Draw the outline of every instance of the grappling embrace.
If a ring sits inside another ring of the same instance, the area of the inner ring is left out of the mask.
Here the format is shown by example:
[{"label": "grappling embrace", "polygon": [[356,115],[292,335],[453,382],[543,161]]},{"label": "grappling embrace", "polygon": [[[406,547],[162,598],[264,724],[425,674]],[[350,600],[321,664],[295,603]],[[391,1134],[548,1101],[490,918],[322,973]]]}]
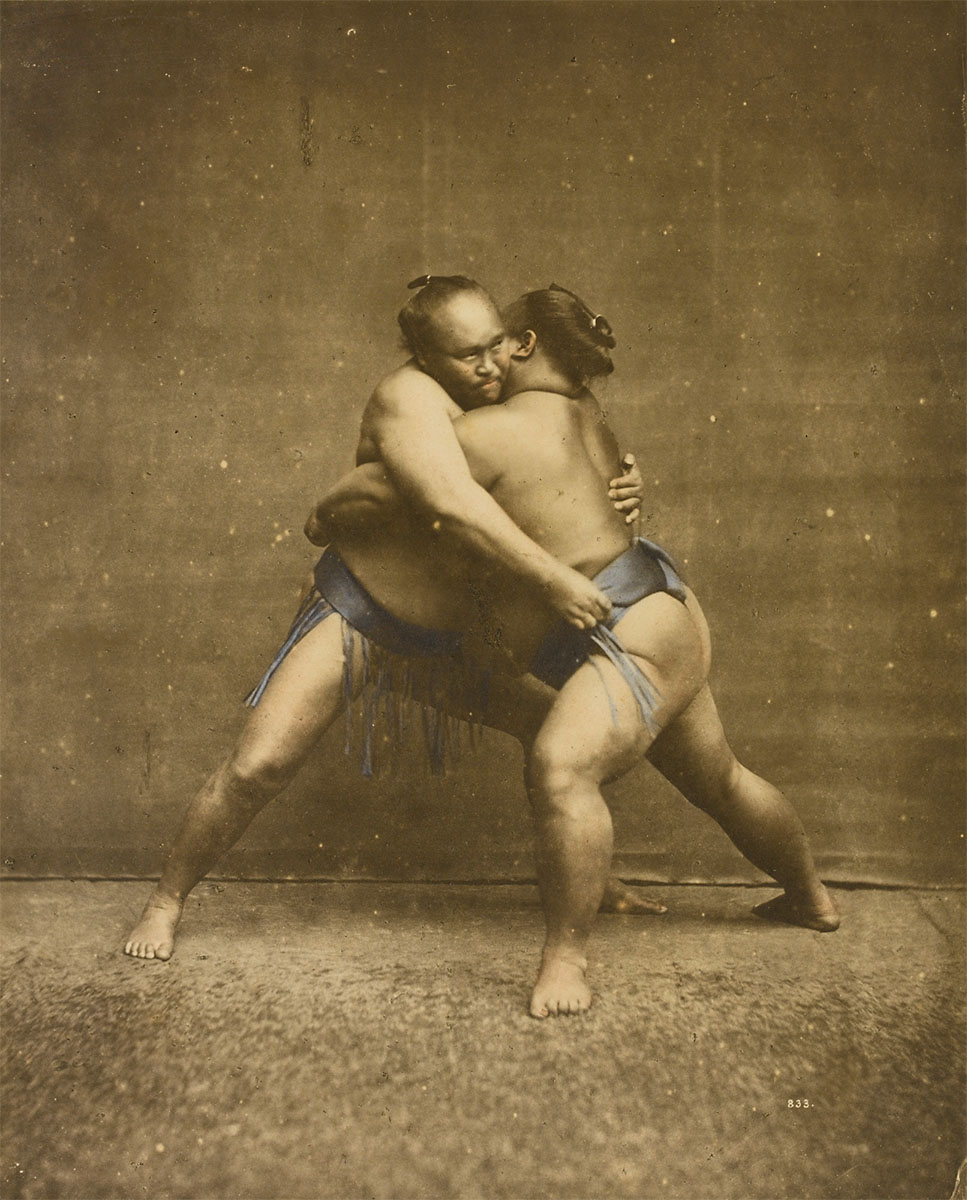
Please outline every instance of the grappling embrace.
[{"label": "grappling embrace", "polygon": [[691,801],[714,817],[741,851],[785,889],[758,911],[767,916],[827,932],[839,925],[833,902],[817,875],[801,822],[781,793],[738,763],[728,745],[707,682],[711,644],[702,608],[663,549],[631,534],[641,479],[622,456],[589,384],[613,370],[611,326],[572,293],[555,286],[526,294],[501,313],[481,286],[461,276],[424,277],[398,319],[413,357],[379,383],[363,416],[356,468],[316,505],[305,527],[310,540],[325,547],[288,639],[249,699],[253,710],[232,752],[191,803],[157,888],[124,949],[139,958],[168,958],[186,895],[298,771],[312,746],[358,692],[366,694],[361,752],[369,770],[382,744],[374,726],[387,694],[410,694],[437,718],[425,721],[428,755],[438,767],[446,756],[448,718],[458,717],[509,731],[524,745],[546,937],[529,1011],[536,1017],[580,1012],[591,1006],[585,951],[596,913],[603,907],[661,911],[610,878],[613,826],[601,787],[646,757]]}]

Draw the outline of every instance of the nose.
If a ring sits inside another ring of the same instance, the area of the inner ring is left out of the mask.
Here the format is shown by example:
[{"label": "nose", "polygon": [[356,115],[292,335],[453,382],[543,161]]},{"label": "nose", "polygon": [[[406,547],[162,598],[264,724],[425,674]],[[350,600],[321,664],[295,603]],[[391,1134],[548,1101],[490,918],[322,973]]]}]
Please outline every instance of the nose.
[{"label": "nose", "polygon": [[488,352],[483,355],[477,367],[477,374],[483,378],[496,378],[499,374],[498,366],[492,353]]}]

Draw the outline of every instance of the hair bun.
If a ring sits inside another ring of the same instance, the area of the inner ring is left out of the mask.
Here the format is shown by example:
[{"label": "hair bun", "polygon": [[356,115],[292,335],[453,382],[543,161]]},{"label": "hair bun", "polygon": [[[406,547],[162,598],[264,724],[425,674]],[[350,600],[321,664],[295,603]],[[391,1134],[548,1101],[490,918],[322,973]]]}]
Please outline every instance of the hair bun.
[{"label": "hair bun", "polygon": [[408,290],[415,290],[420,289],[428,285],[432,277],[428,274],[419,277],[411,281],[406,285]]}]

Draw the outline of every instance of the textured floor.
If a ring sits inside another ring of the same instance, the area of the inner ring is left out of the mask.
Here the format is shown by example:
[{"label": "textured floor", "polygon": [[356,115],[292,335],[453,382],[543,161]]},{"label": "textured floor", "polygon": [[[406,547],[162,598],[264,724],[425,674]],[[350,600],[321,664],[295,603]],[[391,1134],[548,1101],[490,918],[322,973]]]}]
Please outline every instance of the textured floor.
[{"label": "textured floor", "polygon": [[176,954],[169,964],[129,961],[117,951],[148,890],[143,883],[4,884],[4,1198],[322,1198],[578,1200],[667,1197],[682,1200],[948,1200],[964,1150],[964,896],[953,892],[839,891],[844,928],[827,937],[750,918],[750,904],[771,893],[742,888],[668,888],[666,917],[601,917],[591,956],[596,1005],[588,1017],[535,1023],[524,1010],[542,927],[535,892],[524,886],[204,884],[192,899]]}]

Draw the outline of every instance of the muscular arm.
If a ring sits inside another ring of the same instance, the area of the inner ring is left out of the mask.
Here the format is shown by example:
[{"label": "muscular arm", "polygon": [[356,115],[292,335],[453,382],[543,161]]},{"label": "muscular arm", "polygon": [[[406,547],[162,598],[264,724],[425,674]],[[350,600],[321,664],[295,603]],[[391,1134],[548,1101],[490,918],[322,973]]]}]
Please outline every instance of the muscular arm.
[{"label": "muscular arm", "polygon": [[[381,461],[367,461],[344,476],[320,500],[309,515],[305,527],[305,536],[314,544],[319,546],[391,521],[401,502],[400,492],[390,479]],[[609,496],[629,524],[638,518],[644,483],[632,453],[623,456],[620,463],[626,474],[609,481]],[[371,404],[363,421],[362,458],[377,453],[380,443],[381,405],[374,414]],[[459,504],[462,493],[460,481],[449,486],[449,495]],[[464,451],[460,449],[458,471],[467,466]],[[432,502],[422,504],[423,511],[432,514]],[[425,481],[420,480],[419,486],[422,490]]]},{"label": "muscular arm", "polygon": [[385,525],[391,521],[400,504],[399,492],[389,480],[385,469],[380,462],[368,462],[355,468],[336,483],[313,508],[304,527],[305,536],[315,545],[322,546],[378,524]]},{"label": "muscular arm", "polygon": [[[590,627],[606,616],[611,606],[605,597],[588,579],[559,562],[523,533],[491,496],[473,478],[451,423],[452,400],[423,372],[404,369],[391,375],[377,390],[367,407],[362,429],[363,456],[378,459],[405,502],[426,517],[428,526],[458,540],[474,551],[495,560],[538,588],[554,611],[577,626]],[[316,508],[307,525],[307,535],[315,542],[331,529],[337,505],[331,492]],[[372,471],[363,481],[371,490],[377,481]],[[343,485],[337,485],[336,502]]]}]

